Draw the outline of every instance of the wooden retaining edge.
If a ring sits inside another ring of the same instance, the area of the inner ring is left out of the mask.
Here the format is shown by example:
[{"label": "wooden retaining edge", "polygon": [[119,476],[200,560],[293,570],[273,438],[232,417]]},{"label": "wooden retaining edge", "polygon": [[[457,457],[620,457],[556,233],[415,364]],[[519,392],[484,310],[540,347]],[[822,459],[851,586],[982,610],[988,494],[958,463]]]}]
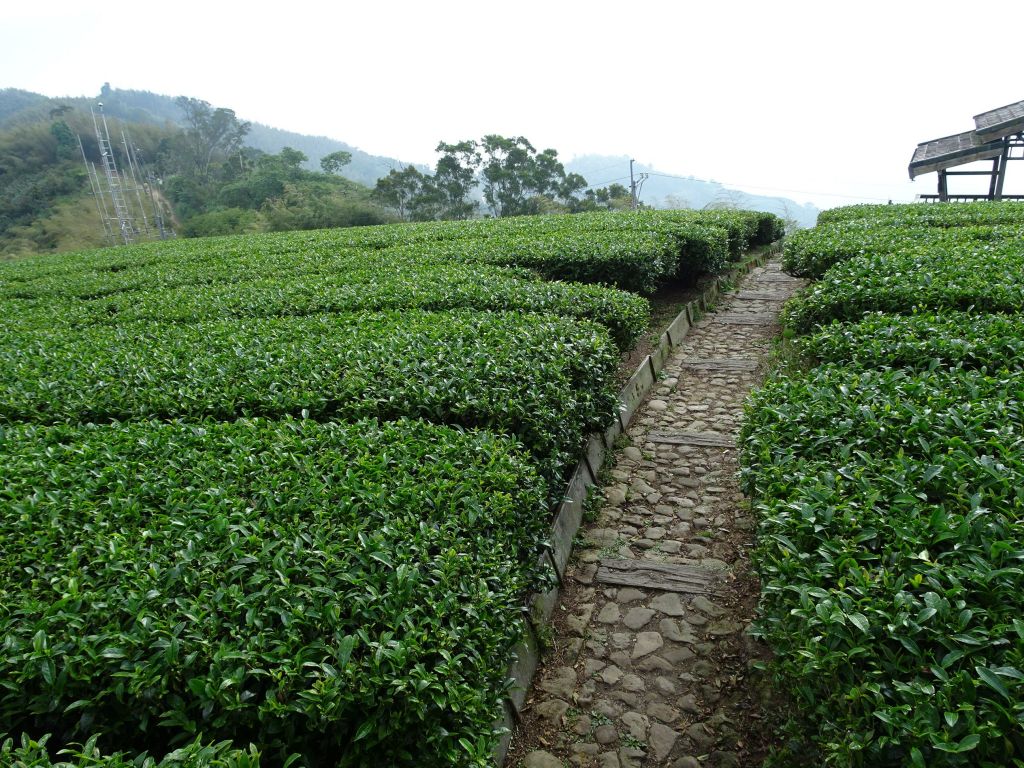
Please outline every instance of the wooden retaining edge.
[{"label": "wooden retaining edge", "polygon": [[683,340],[692,326],[715,304],[723,290],[732,288],[738,279],[781,252],[781,241],[777,241],[759,253],[746,257],[743,262],[717,277],[699,298],[688,303],[662,334],[657,347],[640,364],[619,394],[618,418],[602,435],[589,435],[584,453],[568,484],[552,526],[550,549],[541,556],[542,564],[553,569],[556,585],[546,592],[531,594],[524,609],[528,629],[526,635],[514,649],[515,658],[506,674],[511,684],[505,699],[503,717],[497,724],[505,730],[494,752],[495,764],[500,768],[504,764],[515,725],[519,719],[542,652],[539,634],[553,613],[583,514],[583,503],[591,486],[597,484],[597,475],[608,452],[612,450],[617,437],[625,431],[637,409],[651,389],[670,354]]}]

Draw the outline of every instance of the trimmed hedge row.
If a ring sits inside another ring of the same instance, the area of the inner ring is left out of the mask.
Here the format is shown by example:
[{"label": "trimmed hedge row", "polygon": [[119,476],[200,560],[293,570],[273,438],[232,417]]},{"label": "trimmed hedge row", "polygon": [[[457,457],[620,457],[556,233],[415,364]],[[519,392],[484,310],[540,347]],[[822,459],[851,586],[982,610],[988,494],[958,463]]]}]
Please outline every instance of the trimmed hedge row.
[{"label": "trimmed hedge row", "polygon": [[960,247],[915,249],[887,254],[866,255],[833,265],[822,278],[784,308],[784,323],[801,334],[835,320],[856,320],[867,312],[878,311],[896,314],[905,314],[926,310],[949,310],[1016,313],[1024,306],[1024,282],[1019,278],[1024,272],[1024,249],[1017,240],[1000,240]]},{"label": "trimmed hedge row", "polygon": [[509,313],[406,313],[360,313],[345,315],[221,320],[174,326],[152,322],[66,331],[36,331],[6,336],[0,347],[0,422],[70,423],[151,418],[204,417],[230,420],[240,416],[306,416],[318,420],[348,420],[369,416],[388,419],[410,416],[445,424],[487,428],[517,436],[527,446],[552,483],[562,479],[577,458],[583,435],[604,429],[614,418],[616,399],[609,384],[618,356],[603,327],[572,319]]},{"label": "trimmed hedge row", "polygon": [[940,315],[932,313],[904,316],[873,313],[854,323],[834,323],[819,329],[816,333],[799,340],[801,350],[808,364],[835,363],[851,368],[907,368],[917,370],[953,368],[1024,371],[1024,315],[975,314],[949,312]]},{"label": "trimmed hedge row", "polygon": [[949,227],[1006,224],[1015,225],[1024,224],[1024,204],[1012,201],[979,201],[963,203],[916,203],[892,205],[855,205],[821,211],[816,222],[820,225],[859,220],[870,220],[874,225],[892,227],[921,226]]},{"label": "trimmed hedge row", "polygon": [[678,273],[688,277],[704,271],[717,272],[750,245],[763,245],[781,231],[782,222],[772,214],[740,211],[641,211],[460,222],[447,222],[174,241],[75,254],[60,260],[37,258],[20,261],[0,272],[0,296],[7,298],[33,298],[59,296],[94,298],[119,292],[169,288],[352,269],[379,262],[386,252],[387,267],[402,258],[407,263],[436,262],[444,258],[530,267],[550,279],[604,283],[649,293]]},{"label": "trimmed hedge row", "polygon": [[622,352],[628,350],[647,326],[650,304],[640,296],[604,287],[528,279],[518,272],[484,265],[428,264],[394,264],[389,267],[386,263],[337,273],[292,276],[284,280],[276,278],[116,294],[90,300],[10,300],[11,310],[0,322],[6,330],[121,323],[142,320],[182,323],[226,317],[265,317],[410,309],[437,311],[462,310],[540,312],[595,321],[607,327]]},{"label": "trimmed hedge row", "polygon": [[1,498],[10,512],[0,517],[0,575],[6,596],[0,608],[0,720],[8,732],[53,732],[67,743],[100,732],[120,749],[162,751],[197,737],[256,743],[275,764],[294,752],[311,766],[420,765],[486,765],[512,647],[520,635],[522,596],[541,579],[535,548],[549,524],[543,484],[513,441],[482,432],[465,433],[418,422],[319,424],[312,420],[5,427],[0,448]]},{"label": "trimmed hedge row", "polygon": [[1004,224],[1024,207],[920,206],[882,220],[880,210],[840,211],[791,247],[789,262],[813,273],[848,248],[865,251],[826,269],[823,279],[785,309],[789,326],[799,332],[815,331],[797,342],[801,362],[820,368],[790,369],[754,396],[741,433],[744,490],[753,496],[762,517],[755,556],[763,591],[756,630],[773,646],[775,678],[793,699],[792,741],[780,758],[803,764],[866,766],[1024,766],[1024,567],[1024,327],[1021,319],[1024,248],[1001,227],[964,227],[979,223]]},{"label": "trimmed hedge row", "polygon": [[827,366],[807,374],[770,383],[755,398],[742,432],[744,489],[757,499],[761,520],[755,557],[763,588],[757,630],[776,651],[775,670],[813,732],[808,736],[824,755],[824,764],[850,766],[1006,766],[1024,754],[1024,570],[1020,566],[1024,521],[1024,377],[1019,372],[992,378],[979,371],[857,371]]},{"label": "trimmed hedge row", "polygon": [[1024,238],[1024,222],[1013,226],[971,226],[950,228],[928,227],[901,227],[878,226],[870,220],[853,220],[800,231],[787,238],[784,247],[782,266],[785,272],[798,277],[819,278],[834,264],[864,255],[884,255],[900,252],[926,252],[938,248],[956,248],[965,249],[985,247],[987,241],[1014,240],[1018,241]]}]

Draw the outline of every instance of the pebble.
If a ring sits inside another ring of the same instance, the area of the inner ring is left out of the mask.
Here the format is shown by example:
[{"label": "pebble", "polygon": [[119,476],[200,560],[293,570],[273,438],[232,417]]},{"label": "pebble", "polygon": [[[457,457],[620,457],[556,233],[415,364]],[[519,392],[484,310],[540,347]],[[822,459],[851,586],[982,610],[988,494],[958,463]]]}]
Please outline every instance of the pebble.
[{"label": "pebble", "polygon": [[645,631],[637,634],[635,644],[631,655],[633,659],[637,659],[654,652],[660,649],[664,644],[664,640],[661,634],[657,632]]}]

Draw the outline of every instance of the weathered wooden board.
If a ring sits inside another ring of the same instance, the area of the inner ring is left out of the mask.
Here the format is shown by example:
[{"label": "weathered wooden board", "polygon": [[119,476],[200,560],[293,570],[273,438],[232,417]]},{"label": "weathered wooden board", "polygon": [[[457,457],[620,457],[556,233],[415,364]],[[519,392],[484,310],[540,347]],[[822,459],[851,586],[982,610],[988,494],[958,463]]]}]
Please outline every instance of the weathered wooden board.
[{"label": "weathered wooden board", "polygon": [[778,323],[776,315],[769,313],[723,313],[715,316],[715,321],[722,323],[740,325],[770,327]]},{"label": "weathered wooden board", "polygon": [[707,432],[691,432],[682,430],[669,432],[653,432],[646,435],[646,440],[657,443],[695,446],[702,447],[712,447],[735,448],[735,438],[731,436]]},{"label": "weathered wooden board", "polygon": [[708,594],[721,574],[708,568],[637,560],[607,560],[600,560],[595,580],[600,583],[619,586],[625,586],[691,594]]},{"label": "weathered wooden board", "polygon": [[684,359],[681,363],[681,367],[704,370],[727,371],[756,371],[759,364],[757,360],[746,358],[693,358],[689,359]]},{"label": "weathered wooden board", "polygon": [[769,291],[740,291],[731,298],[739,300],[774,301],[786,301],[789,297],[788,293]]}]

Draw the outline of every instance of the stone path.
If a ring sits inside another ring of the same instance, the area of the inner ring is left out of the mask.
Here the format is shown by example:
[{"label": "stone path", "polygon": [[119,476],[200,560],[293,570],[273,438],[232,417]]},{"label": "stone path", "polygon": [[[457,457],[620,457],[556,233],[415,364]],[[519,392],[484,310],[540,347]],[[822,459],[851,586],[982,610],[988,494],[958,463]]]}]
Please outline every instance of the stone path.
[{"label": "stone path", "polygon": [[586,523],[553,620],[554,639],[536,678],[508,764],[528,768],[556,768],[560,766],[714,768],[760,765],[770,734],[762,713],[761,688],[751,681],[750,661],[764,652],[746,633],[759,592],[747,558],[756,524],[738,489],[735,441],[745,398],[760,379],[759,367],[777,333],[778,310],[802,283],[783,274],[775,260],[745,276],[738,292],[724,295],[715,311],[696,324],[667,363],[660,380],[626,432],[630,444],[618,452],[604,488],[604,502],[595,523]]}]

